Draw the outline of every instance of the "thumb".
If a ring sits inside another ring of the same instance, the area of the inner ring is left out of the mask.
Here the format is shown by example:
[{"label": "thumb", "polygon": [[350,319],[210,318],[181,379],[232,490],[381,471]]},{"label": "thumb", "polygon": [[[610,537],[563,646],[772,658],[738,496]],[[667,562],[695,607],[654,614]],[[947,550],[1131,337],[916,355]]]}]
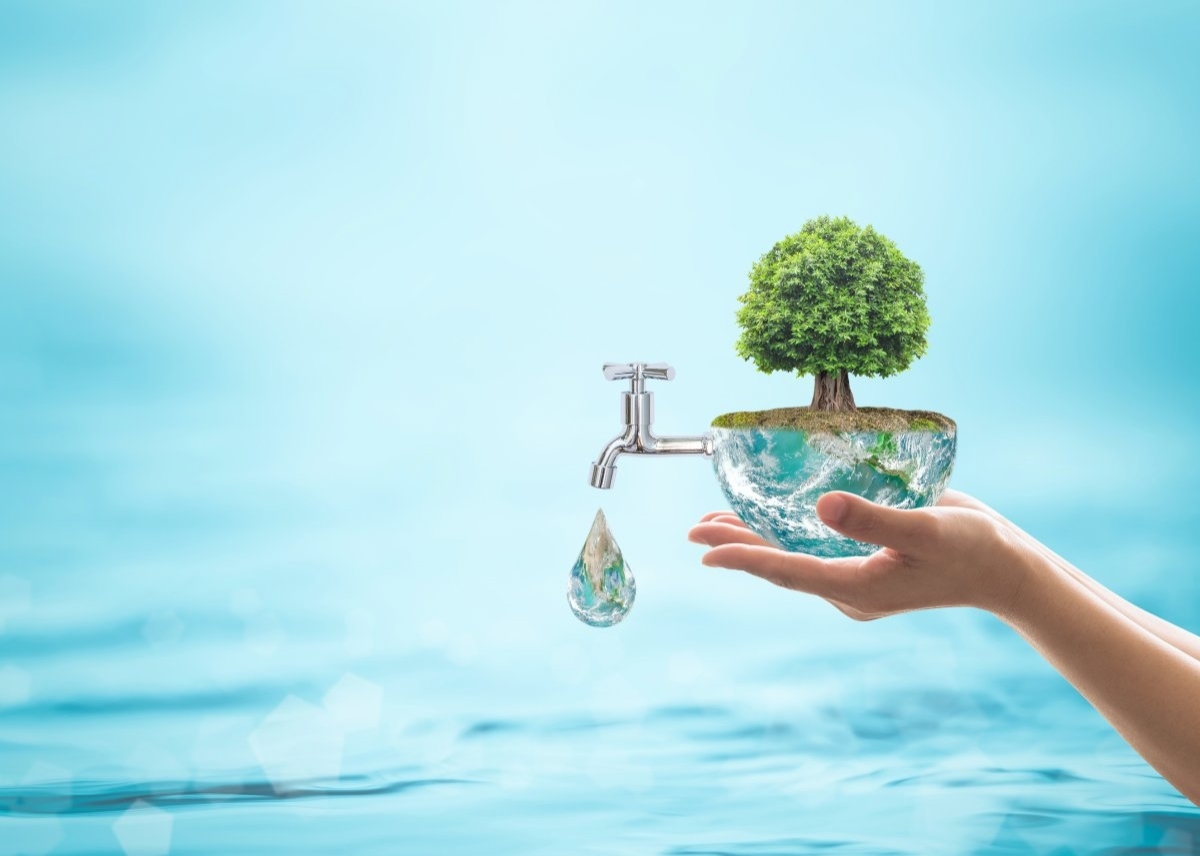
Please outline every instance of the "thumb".
[{"label": "thumb", "polygon": [[904,552],[911,552],[912,548],[930,535],[925,517],[910,510],[897,509],[876,504],[853,494],[842,492],[830,492],[821,497],[816,506],[817,514],[826,525],[840,533],[854,539]]}]

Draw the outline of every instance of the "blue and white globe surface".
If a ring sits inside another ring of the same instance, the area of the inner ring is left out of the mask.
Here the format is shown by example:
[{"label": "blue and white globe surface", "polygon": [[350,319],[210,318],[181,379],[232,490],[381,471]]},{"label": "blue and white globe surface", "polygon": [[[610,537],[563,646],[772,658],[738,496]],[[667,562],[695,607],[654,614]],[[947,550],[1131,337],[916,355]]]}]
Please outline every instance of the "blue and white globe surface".
[{"label": "blue and white globe surface", "polygon": [[819,433],[779,428],[713,428],[714,466],[719,483],[733,510],[760,536],[782,549],[825,557],[868,555],[879,547],[847,538],[824,526],[814,511],[819,496],[831,491],[848,491],[885,505],[901,508],[914,508],[936,504],[949,481],[956,451],[955,430],[859,431],[840,433]]}]

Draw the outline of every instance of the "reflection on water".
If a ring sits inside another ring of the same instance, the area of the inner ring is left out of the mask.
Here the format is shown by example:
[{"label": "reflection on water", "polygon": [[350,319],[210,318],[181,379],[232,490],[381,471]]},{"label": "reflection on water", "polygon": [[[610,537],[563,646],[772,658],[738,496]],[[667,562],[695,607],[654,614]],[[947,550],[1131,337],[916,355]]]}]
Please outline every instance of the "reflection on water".
[{"label": "reflection on water", "polygon": [[193,782],[144,782],[132,787],[97,784],[87,787],[59,782],[41,786],[31,785],[0,796],[0,810],[10,815],[50,815],[124,812],[139,802],[166,808],[212,803],[216,801],[255,801],[265,799],[298,799],[339,796],[344,797],[360,797],[399,793],[415,788],[470,783],[451,779],[412,780],[350,775],[331,782],[289,781],[285,789],[280,790],[271,782],[250,780],[227,784],[205,785]]},{"label": "reflection on water", "polygon": [[[78,704],[52,712],[36,703],[8,709],[6,717],[6,771],[25,778],[0,789],[0,820],[7,852],[83,852],[121,840],[129,853],[153,853],[166,834],[173,849],[317,852],[344,847],[344,852],[646,852],[680,854],[885,853],[1195,853],[1200,845],[1200,815],[1162,784],[1048,673],[1029,679],[997,671],[995,686],[966,693],[951,688],[936,673],[901,682],[880,680],[858,691],[831,683],[801,705],[784,698],[768,705],[654,704],[635,714],[571,712],[481,719],[378,717],[382,687],[355,675],[345,676],[313,701],[290,693],[272,710],[263,702],[285,691],[280,685],[228,700],[196,697],[109,706]],[[766,666],[752,681],[770,684],[817,667],[813,661],[788,659]],[[129,727],[137,731],[134,749],[117,766],[97,747],[120,742]],[[248,743],[257,756],[257,765],[223,770],[220,756]],[[212,755],[199,751],[207,728]]]}]

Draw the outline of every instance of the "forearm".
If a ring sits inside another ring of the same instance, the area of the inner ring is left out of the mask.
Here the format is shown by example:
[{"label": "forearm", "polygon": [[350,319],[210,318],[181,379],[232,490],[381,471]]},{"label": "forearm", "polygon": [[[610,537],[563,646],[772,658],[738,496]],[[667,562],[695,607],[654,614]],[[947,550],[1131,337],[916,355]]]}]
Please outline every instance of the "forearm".
[{"label": "forearm", "polygon": [[1118,610],[1082,581],[1037,550],[1025,549],[1019,558],[1025,578],[1017,601],[1001,617],[1015,629],[1080,691],[1141,755],[1188,798],[1200,805],[1200,663]]},{"label": "forearm", "polygon": [[1200,638],[1186,630],[1125,600],[1055,554],[1049,553],[1059,566],[1103,600],[1122,614],[1165,642],[1196,660],[1200,660]]},{"label": "forearm", "polygon": [[964,494],[956,494],[954,501],[960,505],[982,511],[1014,533],[1029,548],[1039,553],[1076,579],[1121,613],[1161,639],[1200,661],[1200,637],[1134,605],[1099,583],[988,506]]},{"label": "forearm", "polygon": [[1127,601],[1098,582],[1021,530],[1016,529],[1020,536],[1032,547],[1042,554],[1046,559],[1071,576],[1123,615],[1162,640],[1195,659],[1200,660],[1200,638],[1193,634]]}]

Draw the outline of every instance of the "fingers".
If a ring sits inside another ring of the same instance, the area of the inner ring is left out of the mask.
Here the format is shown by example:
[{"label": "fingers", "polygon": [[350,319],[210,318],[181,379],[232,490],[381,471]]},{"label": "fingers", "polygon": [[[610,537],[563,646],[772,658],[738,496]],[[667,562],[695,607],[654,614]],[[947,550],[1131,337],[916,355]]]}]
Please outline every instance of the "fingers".
[{"label": "fingers", "polygon": [[715,547],[702,557],[701,562],[707,566],[744,570],[782,587],[828,598],[836,598],[845,588],[848,569],[844,563],[819,559],[805,554],[785,552],[770,546],[741,543],[726,543]]},{"label": "fingers", "polygon": [[832,492],[824,495],[817,501],[817,514],[826,525],[838,532],[854,539],[908,553],[928,542],[933,535],[934,521],[918,509],[903,510],[878,505],[858,496],[843,492]]},{"label": "fingers", "polygon": [[710,546],[717,546],[728,543],[738,543],[754,545],[769,546],[767,542],[741,523],[735,524],[728,523],[721,519],[699,524],[690,530],[687,537],[689,541]]},{"label": "fingers", "polygon": [[965,493],[948,488],[941,496],[937,505],[942,506],[965,508],[980,511],[998,520],[1004,520],[1001,516],[987,505]]},{"label": "fingers", "polygon": [[745,526],[744,522],[732,511],[716,511],[707,513],[701,517],[700,522],[702,523],[716,520],[720,520],[738,525]]}]

